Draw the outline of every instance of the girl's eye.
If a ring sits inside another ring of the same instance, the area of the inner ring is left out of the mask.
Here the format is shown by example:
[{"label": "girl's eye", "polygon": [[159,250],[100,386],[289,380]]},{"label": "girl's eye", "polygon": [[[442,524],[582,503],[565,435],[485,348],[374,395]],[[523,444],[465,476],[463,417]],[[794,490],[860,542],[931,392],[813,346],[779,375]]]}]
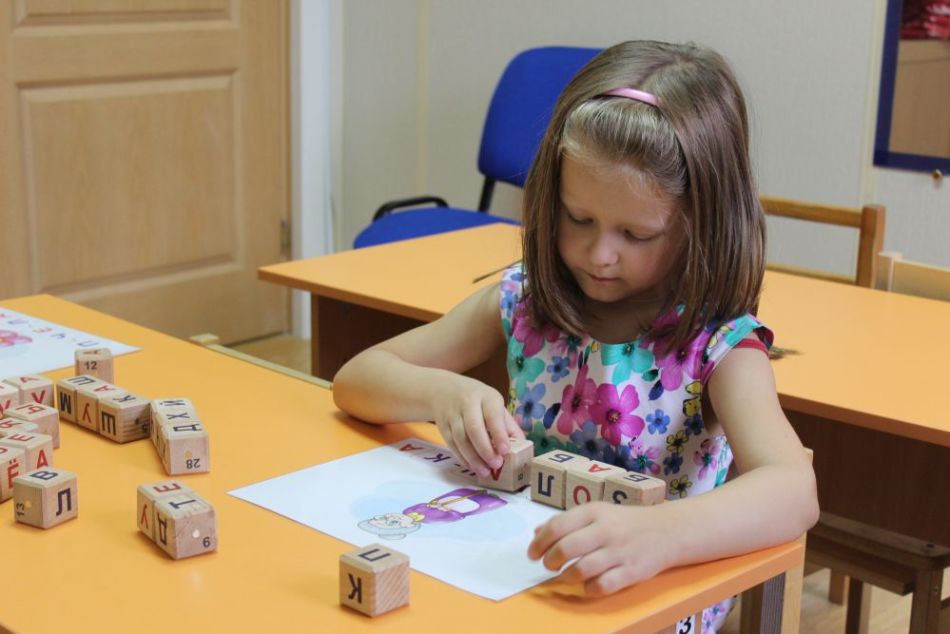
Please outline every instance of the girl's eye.
[{"label": "girl's eye", "polygon": [[579,225],[587,225],[591,223],[591,219],[587,218],[578,218],[567,212],[568,219],[574,224]]},{"label": "girl's eye", "polygon": [[625,239],[630,242],[643,242],[647,239],[636,236],[626,229],[623,234]]}]

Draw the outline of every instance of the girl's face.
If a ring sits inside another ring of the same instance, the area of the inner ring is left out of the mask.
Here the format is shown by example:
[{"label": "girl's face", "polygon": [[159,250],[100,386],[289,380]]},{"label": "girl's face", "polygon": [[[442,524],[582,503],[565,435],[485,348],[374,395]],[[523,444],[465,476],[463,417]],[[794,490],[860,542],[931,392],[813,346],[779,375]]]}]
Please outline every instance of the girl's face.
[{"label": "girl's face", "polygon": [[684,241],[684,233],[675,198],[659,190],[652,178],[628,165],[608,163],[589,165],[565,156],[561,164],[560,208],[558,224],[558,248],[561,257],[588,299],[596,303],[615,304],[629,299],[635,304],[662,304],[667,288],[664,282],[679,259]]}]

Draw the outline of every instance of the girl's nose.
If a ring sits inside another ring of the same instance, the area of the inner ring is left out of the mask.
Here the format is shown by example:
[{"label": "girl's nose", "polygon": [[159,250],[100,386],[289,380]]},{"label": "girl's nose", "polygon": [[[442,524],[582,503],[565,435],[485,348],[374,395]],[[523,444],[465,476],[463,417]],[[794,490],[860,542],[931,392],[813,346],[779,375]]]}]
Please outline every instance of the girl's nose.
[{"label": "girl's nose", "polygon": [[589,258],[591,263],[596,266],[602,267],[611,265],[617,262],[618,258],[618,252],[609,235],[599,234],[594,240],[589,249]]}]

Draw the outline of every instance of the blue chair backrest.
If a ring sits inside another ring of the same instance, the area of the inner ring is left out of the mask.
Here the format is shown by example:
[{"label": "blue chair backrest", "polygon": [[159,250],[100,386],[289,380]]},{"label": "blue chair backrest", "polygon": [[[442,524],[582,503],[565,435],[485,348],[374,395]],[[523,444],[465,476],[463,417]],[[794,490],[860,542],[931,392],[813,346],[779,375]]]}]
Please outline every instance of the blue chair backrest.
[{"label": "blue chair backrest", "polygon": [[483,131],[478,161],[478,169],[486,177],[522,187],[549,121],[557,98],[577,71],[602,50],[595,48],[560,47],[543,47],[524,51],[511,60],[499,80],[489,106]]}]

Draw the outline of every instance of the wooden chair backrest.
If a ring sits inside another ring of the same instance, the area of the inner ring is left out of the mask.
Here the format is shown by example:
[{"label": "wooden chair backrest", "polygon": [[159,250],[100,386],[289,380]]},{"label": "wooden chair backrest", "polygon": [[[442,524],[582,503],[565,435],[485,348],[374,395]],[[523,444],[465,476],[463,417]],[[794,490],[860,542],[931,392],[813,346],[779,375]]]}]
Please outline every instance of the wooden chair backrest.
[{"label": "wooden chair backrest", "polygon": [[883,248],[885,221],[885,207],[878,205],[866,205],[860,208],[855,208],[826,205],[762,196],[760,200],[766,215],[854,228],[858,230],[859,236],[856,268],[854,277],[805,268],[771,263],[767,265],[768,269],[871,287],[876,279],[875,271],[877,264],[876,256]]},{"label": "wooden chair backrest", "polygon": [[950,269],[904,260],[899,252],[882,252],[877,255],[877,273],[874,288],[945,301],[950,301]]}]

